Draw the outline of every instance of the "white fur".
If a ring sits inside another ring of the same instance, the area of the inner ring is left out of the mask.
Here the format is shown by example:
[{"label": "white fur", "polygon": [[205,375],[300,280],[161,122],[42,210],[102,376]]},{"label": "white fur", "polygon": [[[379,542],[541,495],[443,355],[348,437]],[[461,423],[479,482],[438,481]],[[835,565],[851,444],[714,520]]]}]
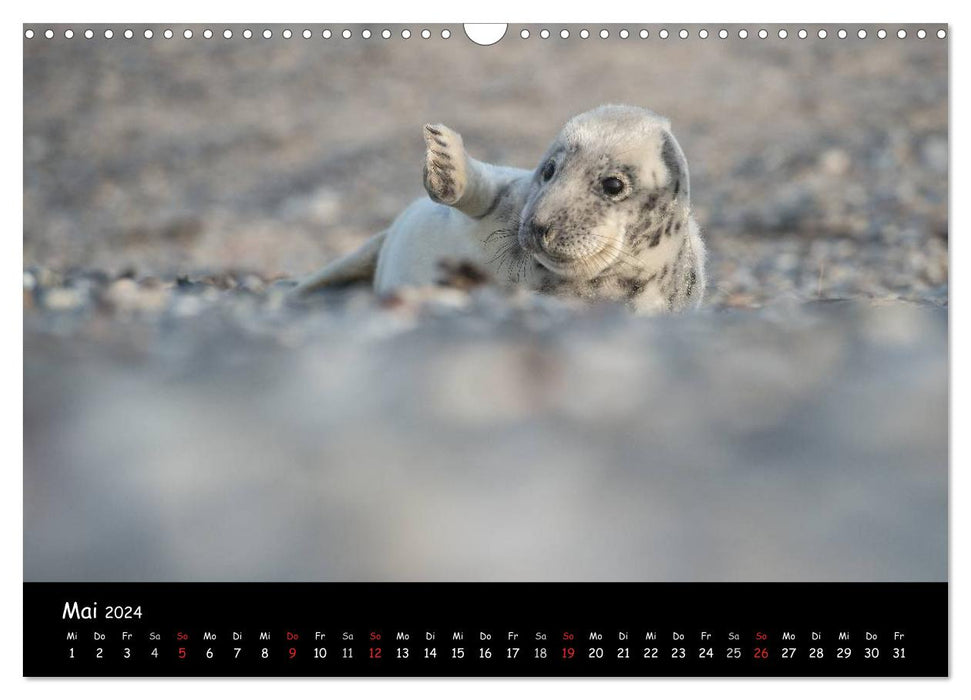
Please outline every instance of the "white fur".
[{"label": "white fur", "polygon": [[[453,208],[422,198],[409,205],[387,230],[385,241],[380,251],[374,279],[374,290],[381,295],[387,295],[402,287],[435,285],[443,276],[442,263],[455,262],[470,262],[483,269],[495,272],[497,261],[493,261],[499,246],[498,242],[486,240],[499,226],[494,217],[474,219]],[[490,174],[498,180],[506,181],[530,176],[529,171],[506,168],[498,169]]]}]

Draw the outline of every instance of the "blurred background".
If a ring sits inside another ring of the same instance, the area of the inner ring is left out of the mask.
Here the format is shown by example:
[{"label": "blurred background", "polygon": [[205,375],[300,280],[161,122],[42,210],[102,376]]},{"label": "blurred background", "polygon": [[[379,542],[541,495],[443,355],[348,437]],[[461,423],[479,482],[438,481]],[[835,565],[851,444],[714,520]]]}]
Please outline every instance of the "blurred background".
[{"label": "blurred background", "polygon": [[[150,26],[136,25],[130,40],[121,26],[92,26],[93,39],[73,24],[24,40],[24,243],[25,577],[29,580],[946,580],[947,571],[948,42],[915,27],[838,39],[835,26],[803,25],[732,38],[658,37],[660,26],[590,27],[591,38],[558,38],[562,26],[511,26],[499,45],[476,47],[458,26],[374,26],[297,26],[243,39],[244,26]],[[366,287],[331,291],[299,306],[285,302],[286,282],[359,245],[422,193],[422,123],[441,121],[461,132],[472,156],[531,169],[567,118],[604,102],[637,104],[669,116],[691,167],[693,207],[710,249],[708,302],[701,313],[636,320],[614,306],[581,307],[546,297],[444,287],[382,303]]]}]

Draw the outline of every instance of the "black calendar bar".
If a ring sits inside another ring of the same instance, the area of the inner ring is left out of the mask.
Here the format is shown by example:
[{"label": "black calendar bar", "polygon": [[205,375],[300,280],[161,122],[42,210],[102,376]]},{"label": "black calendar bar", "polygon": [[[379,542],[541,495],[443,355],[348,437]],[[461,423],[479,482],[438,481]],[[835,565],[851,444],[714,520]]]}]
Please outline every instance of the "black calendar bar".
[{"label": "black calendar bar", "polygon": [[739,583],[719,584],[681,583],[132,583],[24,583],[24,675],[29,676],[826,676],[947,676],[947,583]]}]

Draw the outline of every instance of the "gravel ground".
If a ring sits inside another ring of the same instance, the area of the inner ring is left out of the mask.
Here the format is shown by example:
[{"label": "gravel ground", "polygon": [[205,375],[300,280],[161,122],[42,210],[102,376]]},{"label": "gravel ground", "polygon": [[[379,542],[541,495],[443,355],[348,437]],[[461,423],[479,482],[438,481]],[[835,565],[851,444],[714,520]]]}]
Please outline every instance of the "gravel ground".
[{"label": "gravel ground", "polygon": [[[714,40],[609,39],[521,40],[516,26],[496,48],[472,47],[455,27],[450,40],[421,40],[413,39],[292,40],[120,40],[25,40],[24,146],[25,576],[29,579],[356,579],[945,580],[947,573],[947,43],[937,40]],[[587,307],[533,295],[444,287],[382,301],[363,287],[329,292],[300,305],[285,302],[286,284],[384,227],[420,190],[421,123],[440,120],[461,131],[473,155],[531,168],[566,118],[603,102],[640,103],[670,117],[691,166],[693,204],[711,250],[708,302],[701,313],[637,320],[614,306]]]}]

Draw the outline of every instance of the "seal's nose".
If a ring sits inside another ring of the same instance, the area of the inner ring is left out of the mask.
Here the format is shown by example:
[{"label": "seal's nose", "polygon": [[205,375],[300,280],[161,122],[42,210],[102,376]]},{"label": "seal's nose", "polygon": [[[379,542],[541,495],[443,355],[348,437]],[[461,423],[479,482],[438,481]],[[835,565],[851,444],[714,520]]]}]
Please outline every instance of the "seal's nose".
[{"label": "seal's nose", "polygon": [[550,226],[533,220],[530,224],[530,233],[535,243],[541,247],[548,245],[550,241],[551,235]]}]

